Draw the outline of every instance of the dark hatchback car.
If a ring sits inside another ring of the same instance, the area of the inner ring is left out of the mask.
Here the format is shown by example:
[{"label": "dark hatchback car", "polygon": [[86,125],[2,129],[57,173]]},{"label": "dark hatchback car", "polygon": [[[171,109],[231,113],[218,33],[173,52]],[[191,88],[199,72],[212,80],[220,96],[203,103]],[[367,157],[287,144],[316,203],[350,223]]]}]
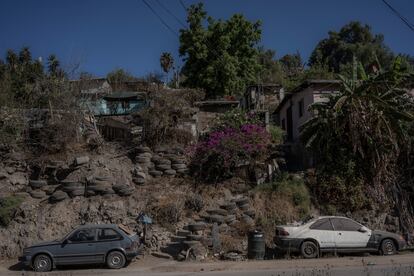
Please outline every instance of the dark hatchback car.
[{"label": "dark hatchback car", "polygon": [[123,267],[136,256],[140,253],[141,247],[139,237],[120,226],[113,224],[97,224],[95,225],[84,225],[78,227],[61,240],[36,244],[24,249],[23,254],[19,259],[24,265],[32,267],[34,271],[41,272],[50,271],[58,265],[100,264],[106,264],[109,268],[118,269]]}]

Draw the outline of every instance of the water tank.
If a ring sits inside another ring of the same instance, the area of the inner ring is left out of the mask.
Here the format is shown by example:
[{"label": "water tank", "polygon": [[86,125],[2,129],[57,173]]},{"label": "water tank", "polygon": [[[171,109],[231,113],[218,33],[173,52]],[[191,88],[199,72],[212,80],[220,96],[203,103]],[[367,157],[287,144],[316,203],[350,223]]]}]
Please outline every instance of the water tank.
[{"label": "water tank", "polygon": [[265,241],[263,232],[256,230],[248,232],[248,259],[263,260],[265,255]]}]

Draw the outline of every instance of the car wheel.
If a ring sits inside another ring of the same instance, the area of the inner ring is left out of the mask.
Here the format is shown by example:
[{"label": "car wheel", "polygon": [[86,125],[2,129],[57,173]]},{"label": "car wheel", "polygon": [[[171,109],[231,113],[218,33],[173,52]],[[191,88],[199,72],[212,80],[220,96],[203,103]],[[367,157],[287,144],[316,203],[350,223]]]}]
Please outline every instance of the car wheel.
[{"label": "car wheel", "polygon": [[319,253],[318,245],[311,241],[306,241],[302,243],[301,248],[301,253],[304,258],[314,258],[318,257]]},{"label": "car wheel", "polygon": [[47,272],[52,270],[52,261],[50,257],[48,255],[44,254],[41,254],[36,256],[33,262],[33,270],[37,272]]},{"label": "car wheel", "polygon": [[113,251],[108,254],[106,264],[107,262],[107,266],[111,269],[119,269],[125,266],[126,262],[126,259],[123,253],[118,251]]},{"label": "car wheel", "polygon": [[386,239],[382,241],[381,246],[381,251],[383,255],[394,255],[396,252],[397,250],[394,241],[390,239]]}]

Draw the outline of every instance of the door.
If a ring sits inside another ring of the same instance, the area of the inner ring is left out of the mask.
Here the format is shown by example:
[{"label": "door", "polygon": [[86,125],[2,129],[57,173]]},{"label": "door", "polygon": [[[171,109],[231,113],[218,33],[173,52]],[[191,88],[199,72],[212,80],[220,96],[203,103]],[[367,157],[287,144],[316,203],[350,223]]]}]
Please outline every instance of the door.
[{"label": "door", "polygon": [[123,240],[123,236],[113,229],[109,228],[100,228],[102,229],[98,229],[97,241],[96,246],[96,252],[99,262],[104,262],[105,260],[106,254],[111,250],[116,248],[120,248],[120,241]]},{"label": "door", "polygon": [[292,105],[288,107],[286,112],[287,126],[287,140],[289,141],[293,141],[293,127],[292,110]]},{"label": "door", "polygon": [[371,230],[365,228],[365,232],[361,232],[362,225],[350,219],[344,218],[332,218],[331,220],[334,228],[335,236],[335,243],[337,248],[343,248],[347,249],[354,248],[366,248],[369,240],[371,236]]},{"label": "door", "polygon": [[330,221],[329,218],[322,218],[313,223],[309,228],[309,237],[313,238],[318,241],[321,249],[323,249],[334,248],[335,244],[334,237],[334,230]]},{"label": "door", "polygon": [[95,250],[96,246],[96,229],[88,228],[84,228],[76,231],[65,241],[63,242],[56,255],[56,264],[80,264],[95,263],[97,262],[97,258]]}]

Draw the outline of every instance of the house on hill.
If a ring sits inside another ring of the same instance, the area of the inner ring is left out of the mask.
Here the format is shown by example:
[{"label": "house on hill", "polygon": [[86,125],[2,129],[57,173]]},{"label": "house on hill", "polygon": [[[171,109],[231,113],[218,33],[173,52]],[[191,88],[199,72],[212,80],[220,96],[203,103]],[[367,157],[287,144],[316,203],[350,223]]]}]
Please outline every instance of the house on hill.
[{"label": "house on hill", "polygon": [[309,109],[310,105],[318,102],[327,101],[327,95],[339,92],[340,84],[340,80],[307,80],[293,90],[286,93],[277,107],[273,114],[276,122],[286,133],[286,138],[285,143],[288,149],[287,164],[291,169],[302,169],[312,165],[312,158],[307,154],[300,141],[300,127],[315,115]]}]

